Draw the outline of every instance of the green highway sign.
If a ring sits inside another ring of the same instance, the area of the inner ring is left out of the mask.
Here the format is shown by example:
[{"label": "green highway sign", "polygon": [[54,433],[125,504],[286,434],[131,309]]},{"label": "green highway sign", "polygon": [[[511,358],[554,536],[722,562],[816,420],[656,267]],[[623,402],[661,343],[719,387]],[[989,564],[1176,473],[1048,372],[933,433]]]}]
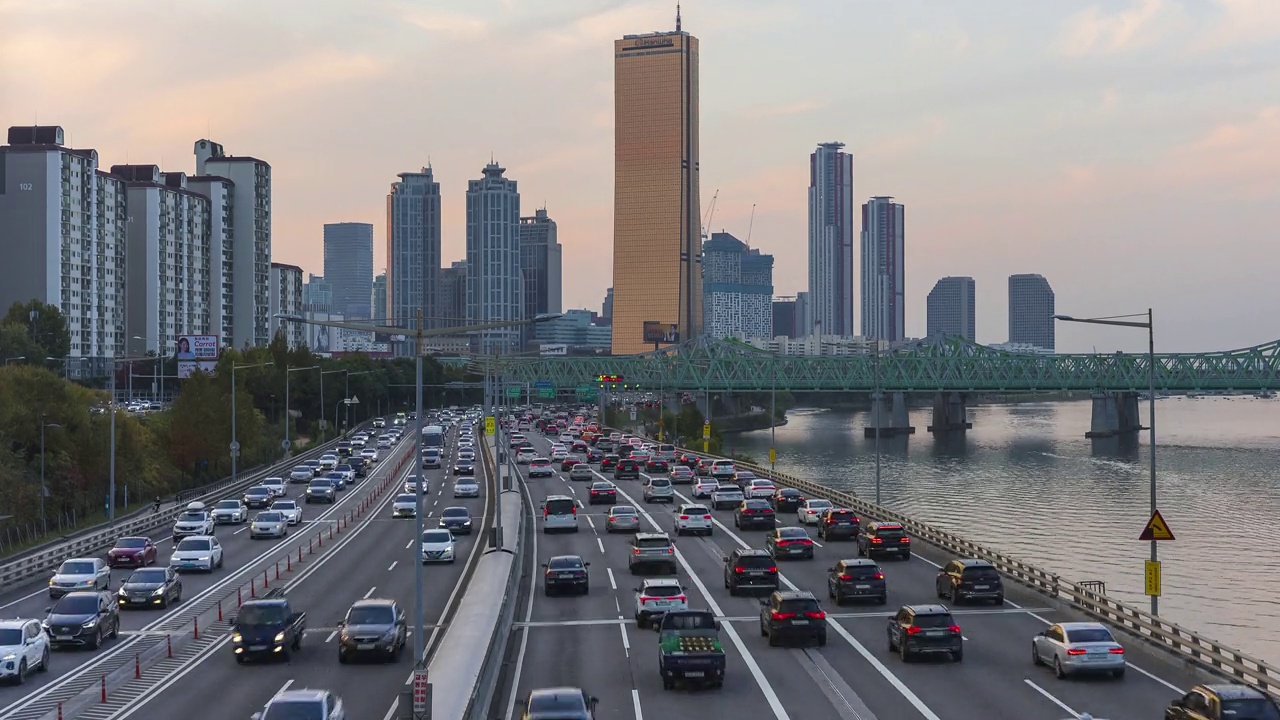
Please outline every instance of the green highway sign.
[{"label": "green highway sign", "polygon": [[512,398],[519,398],[523,393],[523,388],[519,386],[509,386],[506,390],[507,397]]},{"label": "green highway sign", "polygon": [[556,397],[556,392],[554,388],[550,387],[538,387],[538,397],[544,399],[550,399]]}]

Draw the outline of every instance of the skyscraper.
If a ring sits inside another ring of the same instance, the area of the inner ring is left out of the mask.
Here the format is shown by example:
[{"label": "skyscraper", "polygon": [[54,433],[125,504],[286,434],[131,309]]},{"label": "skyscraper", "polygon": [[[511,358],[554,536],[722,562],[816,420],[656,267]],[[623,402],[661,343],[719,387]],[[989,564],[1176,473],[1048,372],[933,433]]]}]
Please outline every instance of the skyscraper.
[{"label": "skyscraper", "polygon": [[606,291],[602,306],[600,324],[611,325],[613,313],[614,295],[614,289],[610,286]]},{"label": "skyscraper", "polygon": [[373,273],[373,224],[341,221],[340,223],[326,223],[323,228],[324,266],[324,276],[332,288],[334,311],[349,319],[368,319],[372,317],[371,308]]},{"label": "skyscraper", "polygon": [[809,279],[807,309],[807,322],[811,325],[800,329],[806,335],[815,332],[820,335],[851,336],[855,334],[854,321],[854,215],[855,211],[854,194],[853,155],[843,152],[844,144],[839,142],[821,143],[810,157],[810,180],[808,204],[809,250]]},{"label": "skyscraper", "polygon": [[270,292],[271,302],[271,326],[273,338],[278,334],[283,334],[287,346],[291,349],[304,345],[306,326],[302,323],[275,317],[279,315],[301,315],[303,311],[303,270],[298,266],[272,262],[271,267]]},{"label": "skyscraper", "polygon": [[440,275],[439,308],[443,320],[438,326],[442,328],[460,327],[466,324],[467,306],[467,261],[454,261],[450,267],[443,268]]},{"label": "skyscraper", "polygon": [[772,315],[773,313],[772,333],[771,337],[783,337],[792,338],[797,337],[796,317],[797,313],[797,301],[793,299],[773,299]]},{"label": "skyscraper", "polygon": [[773,257],[751,249],[730,233],[713,233],[703,245],[703,250],[704,332],[713,337],[763,338],[772,336],[772,296],[773,290],[772,279]]},{"label": "skyscraper", "polygon": [[333,299],[332,288],[324,277],[309,273],[307,281],[303,285],[303,302],[305,311],[329,313],[333,311],[332,307]]},{"label": "skyscraper", "polygon": [[615,150],[613,280],[614,294],[612,350],[615,355],[647,351],[643,330],[646,320],[677,326],[681,337],[692,337],[701,331],[702,296],[699,263],[701,228],[699,189],[699,71],[698,40],[682,30],[678,13],[675,31],[626,36],[615,42]]},{"label": "skyscraper", "polygon": [[905,336],[904,207],[891,197],[875,196],[862,206],[861,258],[862,334],[868,337],[891,342],[902,340]]},{"label": "skyscraper", "polygon": [[[387,274],[388,311],[387,325],[414,329],[417,316],[421,312],[424,329],[439,327],[438,289],[441,260],[441,240],[440,185],[434,180],[430,166],[416,173],[409,172],[397,174],[400,180],[392,184],[388,197],[387,242],[388,269]],[[400,345],[399,352],[406,354],[415,352],[410,341]]]},{"label": "skyscraper", "polygon": [[[484,169],[482,178],[469,181],[466,196],[466,245],[468,273],[467,278],[467,322],[471,324],[522,320],[524,316],[524,303],[520,240],[520,198],[516,181],[503,177],[505,169],[491,161]],[[510,352],[517,349],[525,335],[522,327],[479,332],[479,351],[483,353]]]},{"label": "skyscraper", "polygon": [[372,319],[377,323],[385,323],[387,316],[387,274],[385,270],[383,272],[375,276],[373,280],[371,296],[372,314]]},{"label": "skyscraper", "polygon": [[944,277],[937,281],[927,298],[927,335],[943,334],[960,336],[971,341],[976,341],[976,323],[975,282],[972,277]]},{"label": "skyscraper", "polygon": [[1055,295],[1046,278],[1038,274],[1015,274],[1008,277],[1008,310],[1009,342],[1030,345],[1051,351],[1055,350],[1055,326],[1053,318],[1055,311]]},{"label": "skyscraper", "polygon": [[541,314],[556,314],[562,311],[562,248],[557,239],[557,226],[554,220],[550,219],[545,208],[536,209],[535,216],[520,218],[519,237],[524,300],[524,317],[531,318]]}]

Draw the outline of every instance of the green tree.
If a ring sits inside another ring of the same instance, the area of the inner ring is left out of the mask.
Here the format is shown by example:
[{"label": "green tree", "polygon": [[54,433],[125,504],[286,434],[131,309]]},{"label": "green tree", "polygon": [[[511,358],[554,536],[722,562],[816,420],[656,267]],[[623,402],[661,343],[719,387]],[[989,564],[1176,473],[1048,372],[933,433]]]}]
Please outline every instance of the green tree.
[{"label": "green tree", "polygon": [[34,299],[26,303],[14,302],[0,324],[8,326],[12,325],[23,328],[32,343],[42,349],[41,354],[36,358],[27,357],[34,362],[42,362],[45,357],[64,358],[70,353],[70,336],[66,320],[58,307]]}]

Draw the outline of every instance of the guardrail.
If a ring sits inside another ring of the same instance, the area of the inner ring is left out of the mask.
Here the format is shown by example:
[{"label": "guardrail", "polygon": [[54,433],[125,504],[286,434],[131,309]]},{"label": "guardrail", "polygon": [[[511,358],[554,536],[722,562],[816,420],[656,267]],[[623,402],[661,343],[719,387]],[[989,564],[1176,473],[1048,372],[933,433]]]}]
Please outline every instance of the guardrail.
[{"label": "guardrail", "polygon": [[[852,509],[866,517],[900,523],[915,538],[962,557],[980,558],[992,563],[1004,576],[1046,597],[1065,603],[1073,609],[1111,624],[1200,668],[1251,686],[1280,698],[1280,669],[1245,653],[1212,640],[1203,635],[1095,590],[1093,585],[1065,580],[1059,575],[920,521],[858,498],[854,493],[837,490],[815,482],[750,463],[735,461],[736,466],[777,482]],[[694,449],[678,448],[678,452],[704,457],[719,457]]]}]

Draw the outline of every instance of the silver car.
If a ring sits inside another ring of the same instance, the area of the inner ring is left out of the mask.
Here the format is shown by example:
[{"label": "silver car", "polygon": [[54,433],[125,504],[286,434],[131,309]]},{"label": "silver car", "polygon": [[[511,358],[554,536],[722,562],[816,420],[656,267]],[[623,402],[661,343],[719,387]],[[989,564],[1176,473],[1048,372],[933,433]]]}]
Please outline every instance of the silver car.
[{"label": "silver car", "polygon": [[1115,639],[1110,630],[1104,624],[1093,622],[1067,622],[1054,625],[1036,635],[1032,640],[1032,662],[1036,666],[1049,665],[1059,678],[1080,674],[1109,674],[1116,678],[1122,678],[1126,668],[1125,650]]},{"label": "silver car", "polygon": [[284,538],[287,534],[287,522],[283,513],[272,511],[265,511],[257,514],[250,525],[249,535],[252,540],[262,537],[269,538]]},{"label": "silver car", "polygon": [[645,503],[662,502],[673,502],[674,498],[674,489],[669,478],[655,476],[646,480],[643,489],[643,499]]},{"label": "silver car", "polygon": [[269,511],[278,512],[284,515],[288,525],[298,525],[302,518],[302,509],[295,500],[280,500],[272,504]]},{"label": "silver car", "polygon": [[403,492],[410,494],[419,492],[418,484],[420,479],[422,480],[423,484],[421,491],[422,494],[430,494],[430,478],[420,478],[421,477],[415,475],[408,478],[403,485]]},{"label": "silver car", "polygon": [[243,524],[247,519],[247,508],[240,500],[232,499],[219,501],[213,508],[212,513],[214,520],[216,524]]},{"label": "silver car", "polygon": [[300,465],[294,467],[289,476],[289,482],[296,483],[308,482],[314,477],[314,473],[311,467],[307,465]]},{"label": "silver car", "polygon": [[417,510],[417,495],[410,493],[406,494],[400,494],[395,497],[392,507],[392,514],[394,518],[410,518],[415,517]]},{"label": "silver car", "polygon": [[479,486],[476,480],[472,477],[461,477],[454,483],[453,492],[453,497],[458,498],[479,498]]},{"label": "silver car", "polygon": [[635,507],[628,505],[618,505],[610,509],[606,522],[606,533],[621,532],[638,532],[640,528],[640,518]]},{"label": "silver car", "polygon": [[77,558],[64,561],[49,582],[49,594],[51,598],[57,599],[70,592],[83,591],[110,590],[110,568],[104,560],[97,558]]}]

